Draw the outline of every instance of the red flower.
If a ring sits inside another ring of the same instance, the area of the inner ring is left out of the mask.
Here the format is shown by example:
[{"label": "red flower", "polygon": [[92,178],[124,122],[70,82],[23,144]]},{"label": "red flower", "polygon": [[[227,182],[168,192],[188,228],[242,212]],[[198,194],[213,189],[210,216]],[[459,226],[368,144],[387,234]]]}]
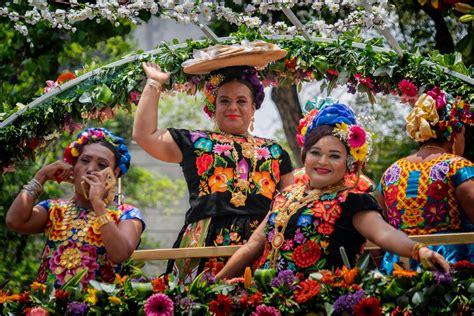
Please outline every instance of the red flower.
[{"label": "red flower", "polygon": [[166,290],[166,286],[165,281],[163,277],[159,277],[152,280],[152,284],[153,288],[152,289],[154,293],[162,293]]},{"label": "red flower", "polygon": [[248,295],[245,292],[239,299],[239,303],[242,309],[243,307],[244,309],[248,307],[249,305]]},{"label": "red flower", "polygon": [[72,80],[76,78],[75,74],[71,72],[67,72],[62,74],[56,79],[56,82],[59,84],[61,84],[68,81]]},{"label": "red flower", "polygon": [[230,314],[232,310],[232,303],[231,299],[227,296],[222,294],[219,294],[216,299],[210,302],[210,312],[214,313],[217,316],[221,316],[230,315]]},{"label": "red flower", "polygon": [[64,302],[64,303],[68,301],[69,293],[66,291],[60,289],[56,289],[54,295],[56,300]]},{"label": "red flower", "polygon": [[463,260],[456,262],[453,266],[454,269],[458,271],[463,270],[467,270],[474,271],[474,264],[467,260]]},{"label": "red flower", "polygon": [[328,69],[327,72],[330,76],[337,77],[339,74],[337,70],[333,69]]},{"label": "red flower", "polygon": [[357,316],[377,316],[382,315],[382,306],[380,301],[375,297],[371,297],[369,298],[365,298],[359,301],[356,305],[354,309],[354,314]]},{"label": "red flower", "polygon": [[135,104],[136,106],[138,103],[141,95],[140,92],[136,91],[132,91],[130,94],[130,98],[131,102]]},{"label": "red flower", "polygon": [[220,261],[216,261],[218,260],[215,258],[210,258],[205,264],[204,269],[211,272],[213,275],[217,275],[223,268],[224,267],[224,263]]},{"label": "red flower", "polygon": [[294,251],[292,257],[295,263],[298,267],[305,268],[309,267],[316,263],[319,259],[321,254],[321,250],[319,245],[312,241],[308,240],[303,244],[297,247]]},{"label": "red flower", "polygon": [[206,172],[213,161],[213,156],[209,154],[204,154],[196,159],[196,164],[198,171],[198,175],[200,176],[205,172]]},{"label": "red flower", "polygon": [[302,303],[307,301],[319,293],[321,289],[321,286],[317,281],[310,279],[307,280],[302,282],[300,282],[299,287],[300,287],[295,294],[295,299],[297,303]]},{"label": "red flower", "polygon": [[403,79],[398,85],[398,87],[402,93],[404,95],[408,97],[414,97],[416,96],[418,92],[418,88],[413,83],[406,79]]},{"label": "red flower", "polygon": [[289,70],[294,70],[296,67],[296,58],[292,58],[291,60],[285,59],[285,61],[284,61],[287,68],[291,69]]},{"label": "red flower", "polygon": [[332,234],[334,230],[334,228],[330,223],[324,222],[320,224],[317,229],[318,233],[328,235]]},{"label": "red flower", "polygon": [[390,207],[398,200],[398,195],[399,191],[398,186],[392,186],[394,185],[390,186],[384,194],[384,199],[387,206]]},{"label": "red flower", "polygon": [[368,77],[363,77],[363,76],[359,74],[355,74],[354,76],[358,82],[359,84],[363,84],[364,85],[368,87],[366,88],[373,89],[374,87],[374,86],[372,78]]},{"label": "red flower", "polygon": [[274,177],[276,181],[276,182],[280,182],[280,171],[279,164],[277,160],[272,160],[272,162],[271,164]]},{"label": "red flower", "polygon": [[436,181],[432,183],[429,185],[427,195],[432,198],[436,200],[440,200],[444,199],[447,195],[447,192],[449,188],[448,184],[444,182],[441,180],[436,180]]},{"label": "red flower", "polygon": [[256,293],[249,297],[248,302],[252,305],[256,305],[254,306],[261,304],[263,300],[263,296],[261,292],[257,291]]}]

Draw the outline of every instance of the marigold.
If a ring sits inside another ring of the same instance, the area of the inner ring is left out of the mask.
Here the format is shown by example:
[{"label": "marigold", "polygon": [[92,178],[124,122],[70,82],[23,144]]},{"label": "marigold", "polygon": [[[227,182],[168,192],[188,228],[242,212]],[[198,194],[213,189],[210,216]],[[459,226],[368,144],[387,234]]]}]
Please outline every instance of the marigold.
[{"label": "marigold", "polygon": [[232,301],[228,296],[221,294],[219,294],[216,299],[210,302],[209,308],[210,312],[214,313],[217,316],[224,316],[229,315],[232,311]]},{"label": "marigold", "polygon": [[300,282],[299,287],[300,287],[297,291],[295,295],[295,299],[297,303],[302,303],[307,301],[319,293],[321,289],[321,284],[318,282],[314,280],[310,279],[307,280],[302,282]]}]

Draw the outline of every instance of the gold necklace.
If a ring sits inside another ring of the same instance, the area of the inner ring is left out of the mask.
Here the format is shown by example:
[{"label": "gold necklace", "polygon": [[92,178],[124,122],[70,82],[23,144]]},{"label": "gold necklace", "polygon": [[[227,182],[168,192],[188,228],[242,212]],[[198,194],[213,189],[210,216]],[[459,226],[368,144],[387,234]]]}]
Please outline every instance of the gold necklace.
[{"label": "gold necklace", "polygon": [[[246,201],[247,197],[247,192],[250,186],[250,182],[254,174],[256,169],[257,159],[258,154],[256,148],[256,143],[254,137],[250,135],[246,137],[242,136],[237,136],[226,133],[222,134],[232,140],[232,156],[235,162],[234,175],[237,182],[235,186],[238,190],[233,189],[231,198],[229,202],[236,207],[245,206]],[[249,173],[247,179],[241,178],[240,170],[238,166],[239,162],[239,156],[237,151],[235,147],[235,142],[240,144],[242,149],[242,156],[245,158],[250,159],[252,169]],[[246,142],[240,143],[236,140],[239,139],[246,138]]]},{"label": "gold necklace", "polygon": [[293,194],[278,211],[278,213],[275,219],[275,231],[271,243],[272,248],[270,254],[270,267],[275,268],[279,250],[283,246],[285,239],[284,235],[288,223],[290,219],[302,206],[307,205],[315,201],[320,199],[320,197],[326,194],[338,192],[348,188],[343,184],[337,184],[324,190],[316,189],[311,190],[307,195],[303,197],[305,191],[306,185],[301,185],[295,189]]},{"label": "gold necklace", "polygon": [[[77,218],[79,212],[78,207],[75,200],[73,199],[66,204],[66,209],[64,219],[66,227],[68,227],[70,222],[70,232],[67,234],[74,240],[82,243],[87,234],[88,230],[92,228],[95,222],[96,215],[95,212],[87,212],[85,219]],[[72,231],[73,227],[76,229],[73,235]]]}]

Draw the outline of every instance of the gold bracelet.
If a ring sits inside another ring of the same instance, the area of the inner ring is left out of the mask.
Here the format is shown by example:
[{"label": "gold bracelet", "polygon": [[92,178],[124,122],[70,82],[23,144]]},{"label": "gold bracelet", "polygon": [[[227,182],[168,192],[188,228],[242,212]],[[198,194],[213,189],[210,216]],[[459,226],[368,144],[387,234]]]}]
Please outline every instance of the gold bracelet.
[{"label": "gold bracelet", "polygon": [[97,226],[97,228],[101,228],[104,225],[110,222],[114,222],[114,220],[110,214],[108,213],[101,215],[97,217],[96,216],[95,223]]},{"label": "gold bracelet", "polygon": [[149,85],[153,87],[159,94],[161,91],[162,85],[159,81],[149,78],[148,78],[146,82],[146,85]]},{"label": "gold bracelet", "polygon": [[426,245],[421,243],[416,243],[412,251],[412,258],[416,261],[420,261],[420,257],[419,252],[421,248],[426,247]]}]

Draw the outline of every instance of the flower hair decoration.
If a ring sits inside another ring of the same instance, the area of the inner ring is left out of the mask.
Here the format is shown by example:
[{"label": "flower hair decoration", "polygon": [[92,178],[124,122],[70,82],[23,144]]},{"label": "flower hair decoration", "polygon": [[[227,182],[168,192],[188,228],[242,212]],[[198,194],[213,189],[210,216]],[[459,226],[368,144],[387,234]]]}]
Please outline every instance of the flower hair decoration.
[{"label": "flower hair decoration", "polygon": [[303,112],[304,116],[299,122],[297,129],[297,142],[299,147],[303,147],[304,143],[305,136],[307,133],[308,128],[312,123],[313,120],[318,113],[321,108],[328,105],[332,104],[337,103],[336,99],[328,97],[325,98],[315,97],[314,100],[310,100],[306,102],[303,108]]},{"label": "flower hair decoration", "polygon": [[406,130],[409,136],[417,142],[423,142],[432,138],[434,139],[438,138],[443,141],[447,141],[451,140],[453,132],[459,132],[464,125],[474,125],[474,114],[471,112],[470,105],[458,97],[454,97],[436,87],[420,96],[415,103],[412,109],[406,118],[407,125]]},{"label": "flower hair decoration", "polygon": [[354,113],[350,108],[343,104],[337,103],[330,103],[335,99],[325,99],[325,102],[317,101],[320,106],[319,110],[314,109],[307,113],[306,117],[300,121],[300,125],[305,124],[301,129],[301,133],[297,137],[303,146],[307,135],[316,127],[324,125],[328,125],[333,127],[333,135],[342,141],[346,145],[349,150],[347,164],[349,171],[353,172],[364,167],[371,153],[371,135],[361,126],[357,124],[356,118]]},{"label": "flower hair decoration", "polygon": [[114,147],[119,155],[118,167],[120,168],[120,176],[126,173],[129,169],[131,157],[123,138],[115,135],[105,128],[88,128],[78,134],[76,140],[70,143],[64,152],[64,161],[72,165],[75,163],[85,145],[105,141]]},{"label": "flower hair decoration", "polygon": [[230,82],[233,80],[242,80],[247,82],[254,89],[252,91],[256,109],[259,109],[265,97],[264,91],[264,87],[258,76],[256,69],[252,67],[242,66],[237,66],[233,67],[228,67],[211,72],[210,76],[204,85],[203,92],[206,98],[203,110],[210,118],[214,117],[217,92],[221,85],[225,83]]}]

